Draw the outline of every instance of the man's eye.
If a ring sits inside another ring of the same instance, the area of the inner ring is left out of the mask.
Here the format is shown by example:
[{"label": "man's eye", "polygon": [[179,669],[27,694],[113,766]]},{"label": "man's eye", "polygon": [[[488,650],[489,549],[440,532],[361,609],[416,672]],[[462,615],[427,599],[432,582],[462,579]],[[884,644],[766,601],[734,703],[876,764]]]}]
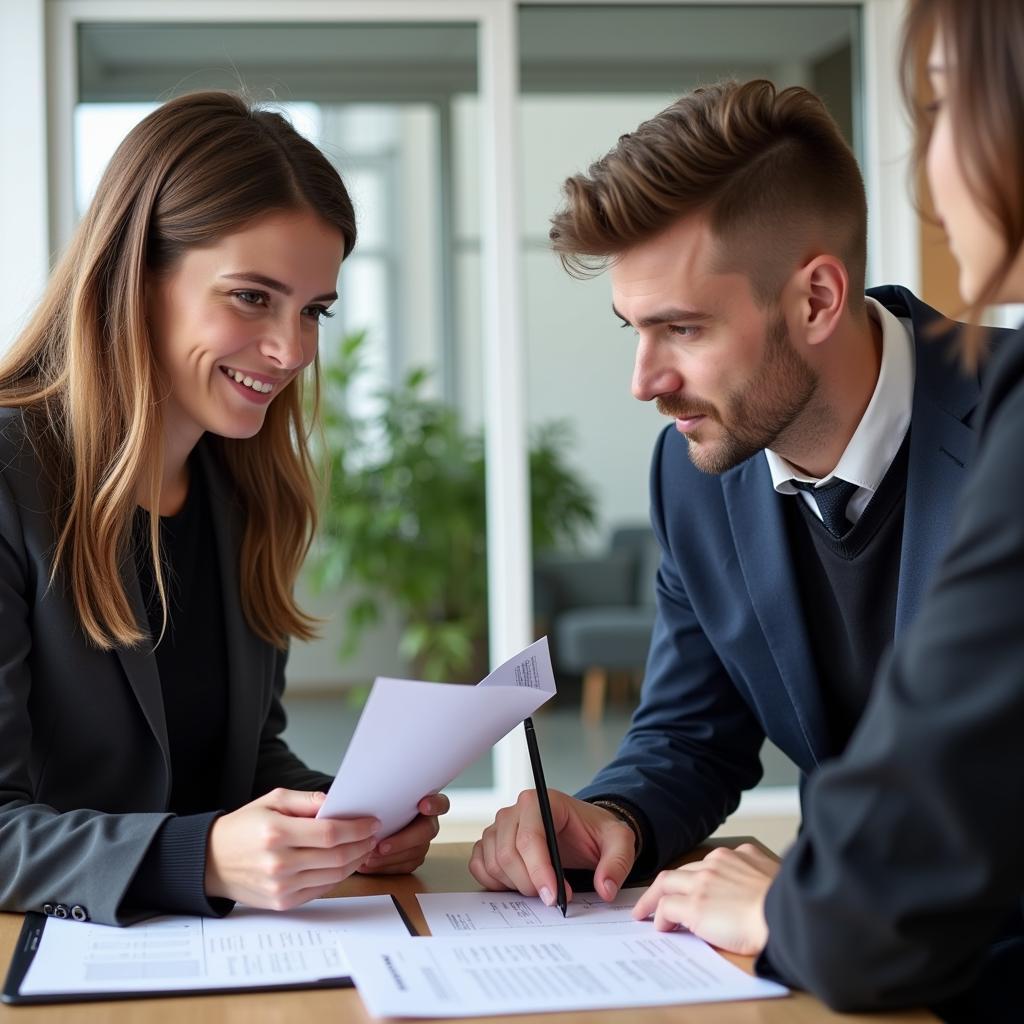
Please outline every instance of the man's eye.
[{"label": "man's eye", "polygon": [[686,337],[691,337],[695,335],[698,329],[695,325],[670,325],[670,332],[679,336]]}]

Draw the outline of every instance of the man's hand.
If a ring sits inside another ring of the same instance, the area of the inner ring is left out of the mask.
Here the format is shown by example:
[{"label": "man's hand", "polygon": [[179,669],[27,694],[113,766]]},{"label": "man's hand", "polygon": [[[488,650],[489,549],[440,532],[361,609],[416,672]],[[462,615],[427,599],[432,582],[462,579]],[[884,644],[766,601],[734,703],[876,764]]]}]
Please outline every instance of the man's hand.
[{"label": "man's hand", "polygon": [[[554,905],[556,887],[555,874],[549,856],[542,819],[535,789],[522,792],[515,805],[501,809],[474,847],[468,868],[479,883],[489,890],[516,890],[525,895],[539,895],[547,906]],[[631,827],[607,810],[576,799],[556,790],[548,790],[562,867],[594,869],[595,890],[606,900],[614,899],[634,863],[635,838]],[[571,899],[571,889],[566,885],[567,898]]]},{"label": "man's hand", "polygon": [[710,944],[727,951],[748,955],[760,954],[767,942],[768,930],[764,915],[765,895],[779,868],[779,862],[751,844],[743,844],[735,849],[715,848],[701,861],[661,872],[635,906],[633,916],[638,920],[654,915],[655,926],[663,932],[681,925]]},{"label": "man's hand", "polygon": [[439,829],[438,817],[448,811],[450,806],[449,798],[442,794],[435,794],[422,799],[418,805],[419,814],[413,821],[398,832],[379,842],[360,868],[360,873],[379,874],[390,874],[407,873],[413,871],[423,863],[432,840],[437,836]]}]

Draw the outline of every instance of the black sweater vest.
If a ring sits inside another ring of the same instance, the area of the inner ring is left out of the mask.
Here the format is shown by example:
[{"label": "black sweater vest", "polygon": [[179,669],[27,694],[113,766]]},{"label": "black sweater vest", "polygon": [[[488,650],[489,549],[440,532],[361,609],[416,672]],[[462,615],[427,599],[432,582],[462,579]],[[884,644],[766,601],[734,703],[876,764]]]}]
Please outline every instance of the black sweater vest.
[{"label": "black sweater vest", "polygon": [[880,657],[893,638],[903,530],[909,439],[909,433],[860,519],[840,538],[833,537],[799,494],[786,503],[787,532],[808,636],[823,693],[823,700],[832,740],[832,755],[841,753],[865,708]]}]

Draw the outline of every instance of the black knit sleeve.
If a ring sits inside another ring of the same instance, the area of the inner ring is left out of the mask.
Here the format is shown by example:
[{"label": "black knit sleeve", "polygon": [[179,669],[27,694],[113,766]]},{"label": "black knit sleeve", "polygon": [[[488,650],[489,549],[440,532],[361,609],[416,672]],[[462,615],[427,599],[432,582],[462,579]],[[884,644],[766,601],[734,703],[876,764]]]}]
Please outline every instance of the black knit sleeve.
[{"label": "black knit sleeve", "polygon": [[156,834],[124,898],[122,910],[126,912],[150,912],[187,914],[216,917],[225,916],[235,906],[232,900],[208,897],[205,892],[205,877],[208,836],[213,823],[222,812],[215,811],[207,813],[169,818]]}]

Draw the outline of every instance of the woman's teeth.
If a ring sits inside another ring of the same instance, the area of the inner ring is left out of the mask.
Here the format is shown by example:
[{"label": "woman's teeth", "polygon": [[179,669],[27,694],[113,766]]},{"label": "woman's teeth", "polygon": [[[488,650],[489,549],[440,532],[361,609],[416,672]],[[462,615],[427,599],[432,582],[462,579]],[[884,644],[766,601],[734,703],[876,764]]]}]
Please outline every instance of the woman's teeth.
[{"label": "woman's teeth", "polygon": [[270,383],[263,383],[248,376],[240,371],[227,367],[220,367],[225,374],[244,386],[259,393],[268,394],[273,390],[274,385]]}]

